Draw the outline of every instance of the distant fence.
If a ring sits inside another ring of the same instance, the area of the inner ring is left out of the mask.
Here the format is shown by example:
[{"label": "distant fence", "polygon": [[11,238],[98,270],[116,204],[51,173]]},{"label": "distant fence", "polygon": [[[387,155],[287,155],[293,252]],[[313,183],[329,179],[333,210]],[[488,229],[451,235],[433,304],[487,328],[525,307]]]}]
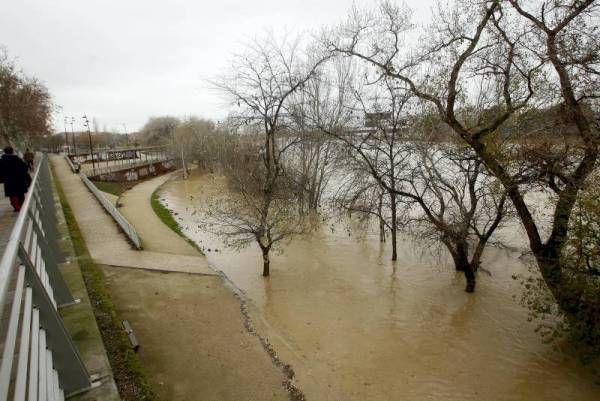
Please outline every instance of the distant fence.
[{"label": "distant fence", "polygon": [[158,157],[153,159],[142,160],[121,165],[117,165],[102,167],[98,167],[91,171],[89,170],[86,171],[88,177],[104,181],[103,177],[110,177],[122,175],[129,171],[136,171],[144,167],[149,167],[158,166],[162,163],[172,163],[172,158],[168,157]]},{"label": "distant fence", "polygon": [[23,205],[14,226],[0,263],[0,401],[15,400],[63,400],[70,395],[91,388],[91,380],[84,364],[67,331],[57,310],[60,306],[74,303],[74,299],[64,281],[58,266],[63,256],[57,241],[59,235],[50,173],[46,156],[42,156],[37,163],[31,184]]},{"label": "distant fence", "polygon": [[108,212],[121,228],[137,249],[142,249],[141,241],[133,225],[126,220],[125,218],[117,209],[88,178],[84,174],[80,174],[81,179],[88,188],[94,195],[107,212]]},{"label": "distant fence", "polygon": [[88,175],[89,178],[95,181],[110,182],[131,182],[145,179],[149,177],[157,176],[168,172],[173,171],[177,168],[177,164],[174,160],[166,159],[165,160],[153,161],[131,165],[127,168],[109,172],[99,172],[96,169],[96,175],[92,176]]},{"label": "distant fence", "polygon": [[77,167],[79,172],[85,173],[89,178],[94,177],[99,177],[117,172],[125,171],[158,163],[168,161],[173,159],[166,147],[150,147],[146,148],[124,149],[98,151],[93,154],[67,155],[71,165]]}]

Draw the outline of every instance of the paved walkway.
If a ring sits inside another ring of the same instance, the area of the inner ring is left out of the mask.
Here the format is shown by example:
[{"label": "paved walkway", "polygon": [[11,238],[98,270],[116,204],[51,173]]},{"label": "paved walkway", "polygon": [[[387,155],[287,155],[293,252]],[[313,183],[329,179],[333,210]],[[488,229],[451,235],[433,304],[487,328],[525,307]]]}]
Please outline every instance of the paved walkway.
[{"label": "paved walkway", "polygon": [[171,178],[173,173],[171,173],[148,180],[136,185],[131,189],[124,192],[119,200],[121,206],[120,211],[126,218],[136,229],[142,238],[143,244],[145,250],[192,256],[198,256],[199,252],[191,245],[180,236],[164,224],[156,215],[151,206],[150,200],[153,193],[158,187]]},{"label": "paved walkway", "polygon": [[[137,251],[132,249],[125,236],[120,231],[115,223],[85,186],[78,175],[71,172],[63,157],[52,157],[51,162],[79,225],[93,260],[98,264],[113,266],[128,267],[152,270],[192,273],[208,275],[216,275],[214,271],[209,268],[205,257],[191,254],[177,255],[170,253],[151,251]],[[155,230],[165,229],[171,231],[159,221]],[[144,246],[144,235],[140,236]],[[177,238],[181,241],[185,242],[182,238]]]}]

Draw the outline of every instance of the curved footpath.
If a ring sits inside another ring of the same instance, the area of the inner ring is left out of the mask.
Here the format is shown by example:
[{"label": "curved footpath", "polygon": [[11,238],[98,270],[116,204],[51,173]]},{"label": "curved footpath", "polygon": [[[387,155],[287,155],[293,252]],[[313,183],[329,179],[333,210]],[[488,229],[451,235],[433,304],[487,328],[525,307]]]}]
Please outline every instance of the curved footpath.
[{"label": "curved footpath", "polygon": [[154,178],[135,185],[134,187],[122,194],[118,201],[121,206],[119,210],[136,229],[142,238],[144,249],[149,251],[162,252],[181,255],[195,256],[199,256],[199,252],[191,245],[180,236],[164,224],[156,215],[151,206],[151,197],[155,190],[168,180],[173,173]]},{"label": "curved footpath", "polygon": [[72,173],[64,159],[60,157],[51,157],[52,166],[62,185],[66,196],[77,220],[93,260],[98,264],[154,270],[183,272],[212,275],[217,274],[209,268],[206,259],[200,255],[191,256],[187,254],[175,255],[166,252],[146,251],[137,251],[132,249],[129,243],[110,216],[105,211],[93,195],[85,186],[78,175]]},{"label": "curved footpath", "polygon": [[144,182],[123,194],[121,211],[135,226],[147,251],[133,251],[112,220],[101,208],[77,176],[71,173],[63,159],[52,158],[53,167],[64,189],[92,256],[105,275],[106,283],[120,318],[129,320],[141,345],[139,352],[140,360],[156,392],[162,400],[289,400],[290,396],[282,384],[285,378],[281,370],[275,366],[262,346],[258,337],[248,332],[240,307],[240,301],[226,285],[223,278],[210,269],[205,258],[182,238],[168,228],[155,216],[150,203],[151,193],[170,177],[163,176]]}]

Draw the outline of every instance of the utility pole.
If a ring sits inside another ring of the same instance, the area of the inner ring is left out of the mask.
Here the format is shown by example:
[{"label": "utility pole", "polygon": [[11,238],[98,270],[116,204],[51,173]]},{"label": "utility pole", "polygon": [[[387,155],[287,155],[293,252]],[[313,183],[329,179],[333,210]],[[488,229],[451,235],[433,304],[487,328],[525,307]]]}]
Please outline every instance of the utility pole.
[{"label": "utility pole", "polygon": [[83,115],[84,122],[84,126],[87,128],[88,134],[89,146],[91,158],[92,159],[93,175],[95,175],[95,166],[93,148],[89,123],[89,121],[86,115]]}]

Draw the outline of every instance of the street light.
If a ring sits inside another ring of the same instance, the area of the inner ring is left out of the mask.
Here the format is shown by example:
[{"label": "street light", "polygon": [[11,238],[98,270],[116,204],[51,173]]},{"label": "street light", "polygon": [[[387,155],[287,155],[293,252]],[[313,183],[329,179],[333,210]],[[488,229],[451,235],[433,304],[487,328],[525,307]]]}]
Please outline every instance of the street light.
[{"label": "street light", "polygon": [[75,138],[74,132],[73,125],[75,121],[75,118],[73,117],[71,117],[71,123],[70,121],[72,135],[72,139],[74,150],[75,156],[77,156],[77,150]]},{"label": "street light", "polygon": [[82,118],[84,119],[84,126],[87,128],[88,134],[89,145],[91,158],[92,160],[93,174],[95,177],[95,166],[93,148],[91,137],[91,133],[89,123],[89,121],[86,115],[84,114]]},{"label": "street light", "polygon": [[126,138],[126,146],[128,149],[129,145],[129,139],[126,125],[127,124],[123,123],[124,131]]},{"label": "street light", "polygon": [[64,117],[64,126],[65,138],[65,142],[67,149],[67,154],[69,154],[70,153],[68,139],[68,135],[66,127],[67,121],[67,117]]}]

